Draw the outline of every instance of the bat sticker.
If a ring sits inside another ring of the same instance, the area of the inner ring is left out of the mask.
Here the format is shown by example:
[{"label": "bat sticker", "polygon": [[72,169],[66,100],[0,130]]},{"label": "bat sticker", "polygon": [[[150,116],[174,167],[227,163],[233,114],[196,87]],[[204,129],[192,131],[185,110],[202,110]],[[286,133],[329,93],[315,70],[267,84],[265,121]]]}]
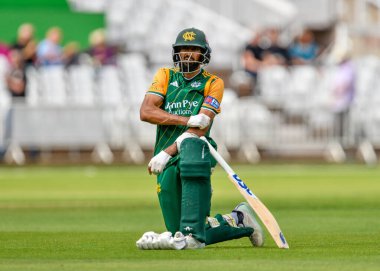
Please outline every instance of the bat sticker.
[{"label": "bat sticker", "polygon": [[284,245],[288,244],[287,243],[287,242],[282,232],[280,232],[280,238]]},{"label": "bat sticker", "polygon": [[233,177],[235,181],[239,184],[239,186],[245,190],[251,197],[256,198],[256,197],[250,190],[247,186],[237,175],[238,174],[235,174],[231,177]]}]

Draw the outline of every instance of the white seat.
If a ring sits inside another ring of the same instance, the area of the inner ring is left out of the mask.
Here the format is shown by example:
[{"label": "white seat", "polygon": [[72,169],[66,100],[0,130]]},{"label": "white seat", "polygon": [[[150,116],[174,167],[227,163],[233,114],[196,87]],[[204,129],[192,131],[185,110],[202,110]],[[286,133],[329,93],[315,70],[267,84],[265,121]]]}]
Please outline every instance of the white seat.
[{"label": "white seat", "polygon": [[39,73],[37,69],[33,67],[28,67],[26,71],[27,82],[26,89],[26,103],[31,106],[35,106],[42,102],[41,99],[42,99],[39,87]]},{"label": "white seat", "polygon": [[241,142],[252,142],[258,145],[264,146],[268,146],[273,138],[273,129],[275,120],[273,117],[271,112],[263,105],[257,102],[255,98],[251,97],[243,97],[245,98],[240,98],[238,106],[239,116],[239,124],[241,136]]},{"label": "white seat", "polygon": [[[156,125],[141,121],[139,115],[140,104],[134,104],[129,107],[128,116],[128,121],[130,129],[130,133],[137,142],[141,148],[151,150],[153,150],[155,140],[156,130]],[[130,140],[127,137],[126,140]]]},{"label": "white seat", "polygon": [[142,54],[135,53],[133,54],[127,54],[120,57],[119,60],[120,66],[123,73],[124,82],[126,87],[126,100],[130,103],[141,103],[148,88],[152,79],[149,75],[149,71],[147,67],[147,62],[145,58]]},{"label": "white seat", "polygon": [[0,81],[4,80],[4,77],[9,68],[9,63],[6,57],[2,55],[0,55]]},{"label": "white seat", "polygon": [[95,76],[93,67],[85,65],[76,65],[78,66],[73,66],[69,68],[68,73],[68,79],[70,87],[69,90],[69,99],[72,104],[83,105],[94,105],[95,103],[94,86],[94,82]]},{"label": "white seat", "polygon": [[122,87],[120,82],[119,73],[118,69],[113,66],[104,66],[98,71],[96,85],[97,83],[100,104],[108,106],[114,106],[122,103],[124,99],[122,92]]},{"label": "white seat", "polygon": [[317,83],[319,82],[319,78],[317,70],[312,66],[305,65],[295,66],[290,69],[290,77],[288,90],[284,97],[284,107],[287,113],[293,116],[295,115],[300,116],[304,115],[311,108],[314,101],[315,100],[310,97],[314,96],[317,89]]},{"label": "white seat", "polygon": [[39,88],[40,90],[42,103],[46,104],[55,105],[65,105],[67,101],[66,102],[67,97],[66,88],[66,78],[65,71],[63,66],[51,66],[47,67],[43,67],[39,69]]},{"label": "white seat", "polygon": [[10,105],[11,101],[11,96],[7,88],[7,86],[5,76],[9,68],[9,64],[8,61],[5,56],[1,55],[0,56],[0,111],[2,107],[3,108],[7,108]]},{"label": "white seat", "polygon": [[144,162],[145,158],[144,151],[153,151],[154,147],[156,132],[156,125],[151,124],[146,122],[142,122],[139,117],[139,113],[140,103],[136,104],[136,103],[130,105],[128,109],[127,116],[126,120],[124,124],[124,137],[123,135],[125,148],[124,152],[124,156],[135,163],[140,164]]},{"label": "white seat", "polygon": [[[243,26],[225,17],[221,16],[213,9],[206,8],[202,5],[191,1],[179,0],[175,1],[161,0],[152,1],[146,0],[140,0],[118,1],[114,0],[108,7],[106,16],[112,40],[122,41],[126,44],[126,48],[131,51],[145,52],[149,55],[149,59],[155,64],[159,63],[166,65],[171,64],[171,50],[169,41],[174,41],[177,34],[182,29],[193,26],[204,30],[208,35],[212,47],[215,52],[222,52],[222,54],[215,53],[215,63],[221,63],[227,67],[231,66],[232,61],[237,55],[232,53],[237,51],[241,45],[249,39],[251,33],[248,27]],[[124,7],[127,5],[120,2],[128,2],[128,8]],[[236,41],[233,43],[227,43],[232,40]],[[192,10],[197,10],[197,12],[192,12]]]},{"label": "white seat", "polygon": [[368,110],[369,114],[367,114],[366,118],[368,119],[362,121],[364,121],[364,130],[365,138],[373,145],[377,147],[380,147],[380,110],[378,106],[374,107],[373,107]]},{"label": "white seat", "polygon": [[260,89],[260,95],[264,103],[265,103],[269,106],[278,107],[283,107],[283,101],[284,95],[288,92],[289,82],[289,72],[285,67],[281,66],[271,66],[259,70],[258,75],[258,85]]},{"label": "white seat", "polygon": [[[219,147],[222,152],[224,148],[227,149],[234,149],[239,148],[240,144],[239,113],[237,109],[238,103],[238,99],[237,95],[233,90],[226,88],[224,92],[223,98],[221,106],[221,113],[214,117],[213,125],[211,131],[211,137],[217,142]],[[225,158],[229,159],[228,158],[228,152],[224,151]]]},{"label": "white seat", "polygon": [[10,106],[11,102],[11,96],[9,92],[5,86],[6,85],[2,85],[0,81],[0,110],[6,108]]}]

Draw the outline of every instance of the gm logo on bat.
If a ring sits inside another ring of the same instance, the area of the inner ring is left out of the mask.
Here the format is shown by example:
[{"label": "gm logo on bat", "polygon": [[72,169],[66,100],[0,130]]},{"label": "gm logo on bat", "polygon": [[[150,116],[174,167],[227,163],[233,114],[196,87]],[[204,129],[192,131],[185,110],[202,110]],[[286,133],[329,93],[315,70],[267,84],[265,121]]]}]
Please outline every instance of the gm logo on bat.
[{"label": "gm logo on bat", "polygon": [[232,176],[237,183],[238,183],[240,187],[244,189],[251,197],[256,198],[256,197],[250,190],[244,182],[239,178],[237,174],[236,174],[232,175]]}]

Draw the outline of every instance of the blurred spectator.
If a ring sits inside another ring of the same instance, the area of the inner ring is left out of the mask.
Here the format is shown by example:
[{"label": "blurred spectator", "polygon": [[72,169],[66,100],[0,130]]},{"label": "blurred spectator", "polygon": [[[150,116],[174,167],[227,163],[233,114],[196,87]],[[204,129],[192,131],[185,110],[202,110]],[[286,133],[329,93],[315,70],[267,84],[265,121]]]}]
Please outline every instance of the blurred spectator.
[{"label": "blurred spectator", "polygon": [[292,62],[292,64],[309,64],[315,60],[319,53],[319,47],[315,41],[314,35],[312,31],[305,29],[296,39],[294,43],[290,46],[289,51]]},{"label": "blurred spectator", "polygon": [[97,29],[92,32],[91,33],[89,39],[90,44],[90,48],[88,49],[88,53],[92,59],[94,66],[99,67],[99,66],[108,65],[116,65],[116,56],[117,52],[116,48],[107,44],[106,39],[105,33],[104,29]]},{"label": "blurred spectator", "polygon": [[247,45],[243,54],[243,61],[244,69],[256,79],[257,73],[261,66],[274,65],[286,65],[290,64],[290,57],[287,48],[279,44],[279,31],[273,28],[272,29],[268,29],[260,33],[255,34],[248,45]]},{"label": "blurred spectator", "polygon": [[355,72],[355,66],[350,56],[350,50],[349,45],[344,46],[338,45],[333,50],[332,55],[332,59],[337,65],[337,70],[335,75],[333,79],[332,92],[332,109],[335,116],[335,125],[337,134],[341,140],[344,134],[347,129],[348,120],[349,116],[349,112],[354,99],[355,93],[355,83],[356,79]]},{"label": "blurred spectator", "polygon": [[0,40],[0,56],[4,56],[7,60],[9,60],[9,56],[10,50],[6,44],[1,42]]},{"label": "blurred spectator", "polygon": [[279,41],[279,30],[275,28],[267,29],[265,36],[263,36],[262,43],[261,41],[263,50],[261,56],[263,62],[262,64],[266,66],[271,65],[286,65],[290,64],[290,58],[287,47],[281,45]]},{"label": "blurred spectator", "polygon": [[42,66],[63,65],[63,55],[62,48],[60,44],[62,37],[62,32],[60,28],[56,27],[53,27],[48,30],[46,34],[46,38],[38,44],[37,51],[37,61],[38,65]]},{"label": "blurred spectator", "polygon": [[70,43],[66,44],[63,50],[63,61],[66,68],[67,68],[73,65],[79,65],[80,47],[78,42],[68,42]]},{"label": "blurred spectator", "polygon": [[252,85],[250,93],[255,94],[255,90],[257,79],[258,71],[262,68],[266,66],[277,65],[286,65],[290,64],[290,58],[288,53],[288,49],[280,44],[279,39],[279,30],[272,28],[256,33],[246,47],[242,56],[242,60],[244,69],[252,78],[254,82],[249,82],[245,79],[244,90],[244,94],[239,92],[239,96],[245,96],[250,92],[247,92],[247,86]]},{"label": "blurred spectator", "polygon": [[22,55],[20,51],[15,49],[13,49],[10,53],[10,68],[8,72],[6,74],[6,81],[7,87],[12,97],[18,97],[16,98],[25,97],[26,85],[27,81],[25,71],[24,60]]},{"label": "blurred spectator", "polygon": [[246,72],[250,74],[253,78],[255,80],[256,80],[258,71],[262,61],[262,54],[263,50],[260,46],[260,40],[262,36],[261,33],[257,32],[253,37],[248,44],[245,49],[242,57],[243,65]]},{"label": "blurred spectator", "polygon": [[33,65],[34,65],[36,58],[36,54],[37,44],[34,38],[34,27],[32,24],[26,23],[24,24],[23,24],[18,28],[18,32],[17,39],[13,45],[12,44],[12,49],[16,49],[20,51],[22,55],[23,59],[24,62],[26,66]]}]

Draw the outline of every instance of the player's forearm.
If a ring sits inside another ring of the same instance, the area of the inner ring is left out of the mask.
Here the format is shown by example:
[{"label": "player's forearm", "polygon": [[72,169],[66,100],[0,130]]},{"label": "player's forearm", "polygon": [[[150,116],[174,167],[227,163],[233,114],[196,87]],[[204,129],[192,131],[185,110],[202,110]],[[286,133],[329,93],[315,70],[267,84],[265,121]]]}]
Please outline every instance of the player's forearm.
[{"label": "player's forearm", "polygon": [[208,130],[209,130],[209,126],[203,129],[195,128],[190,128],[185,132],[187,132],[197,135],[198,137],[205,136]]},{"label": "player's forearm", "polygon": [[177,146],[176,142],[175,144],[174,142],[173,144],[166,148],[164,151],[169,154],[169,155],[173,157],[174,156],[178,153]]},{"label": "player's forearm", "polygon": [[186,126],[189,119],[188,117],[185,117],[171,114],[159,108],[155,107],[148,107],[150,108],[145,108],[140,110],[140,119],[143,121],[148,122],[153,124],[166,125],[181,125]]}]

